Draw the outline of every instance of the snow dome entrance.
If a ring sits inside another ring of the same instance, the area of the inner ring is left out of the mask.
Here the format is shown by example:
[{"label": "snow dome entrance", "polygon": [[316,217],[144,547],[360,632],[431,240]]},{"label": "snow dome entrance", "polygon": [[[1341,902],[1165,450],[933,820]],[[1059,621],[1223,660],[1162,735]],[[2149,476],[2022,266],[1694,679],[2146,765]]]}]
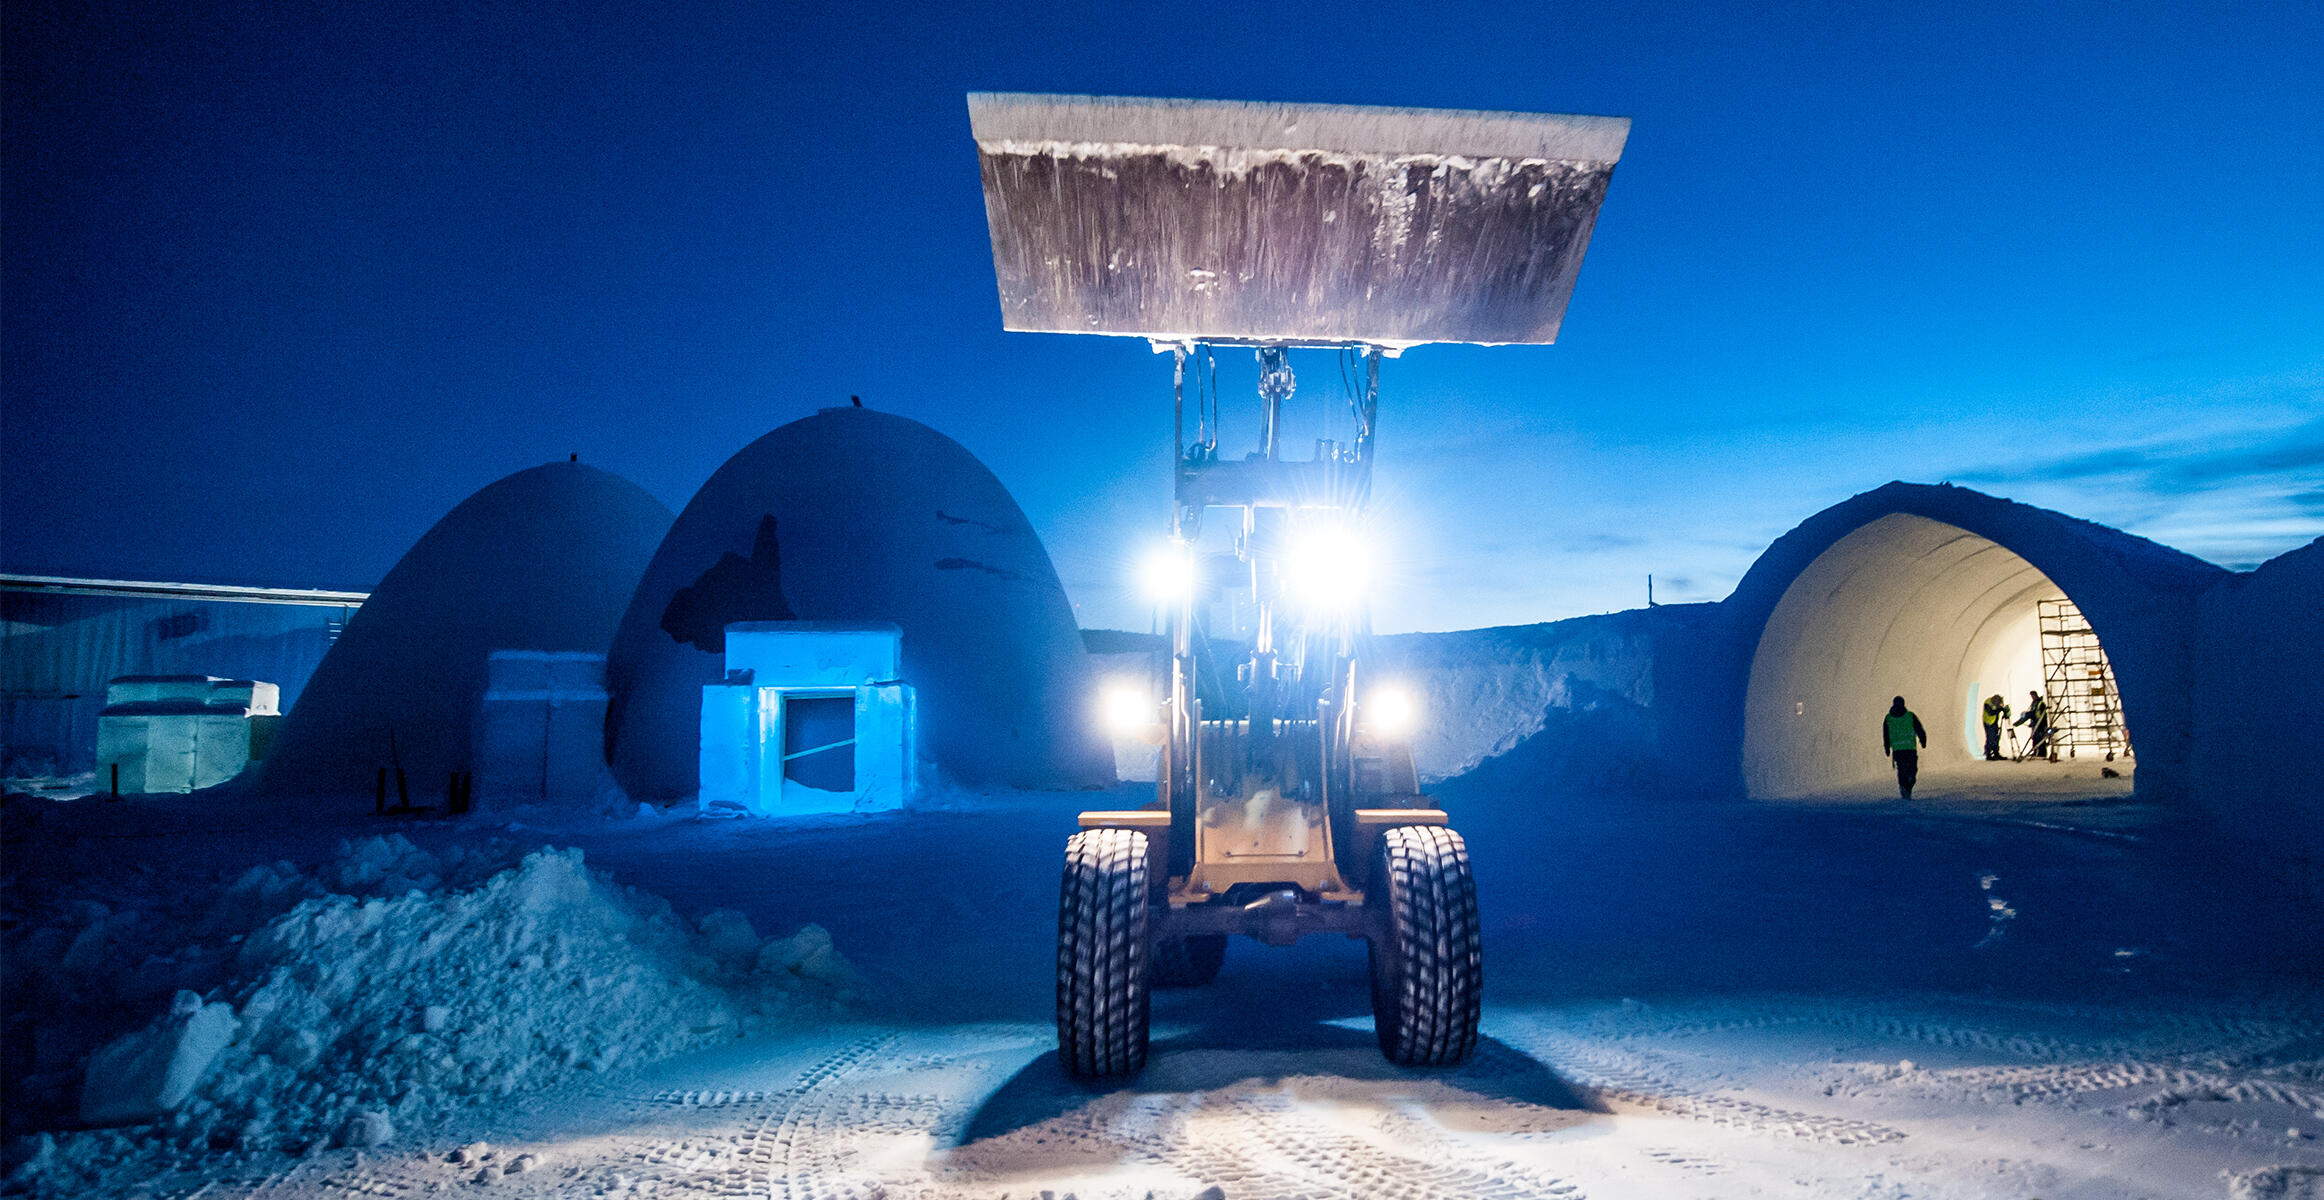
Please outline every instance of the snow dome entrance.
[{"label": "snow dome entrance", "polygon": [[[2118,692],[2094,633],[2059,585],[2015,551],[1959,527],[1910,513],[1889,513],[1834,541],[1793,579],[1767,620],[1751,661],[1743,722],[1743,775],[1752,797],[1781,798],[1863,789],[1870,795],[1890,796],[1889,766],[1877,743],[1878,722],[1891,697],[1902,694],[1928,730],[1923,773],[1955,768],[1969,787],[2007,791],[2026,782],[2027,765],[1984,763],[1980,710],[1987,696],[2001,695],[2015,718],[2024,715],[2032,692],[2052,709],[2063,756],[2102,734],[2092,726],[2110,718],[2117,745],[2128,745]],[[2032,726],[2014,723],[2019,753],[2031,748]],[[2124,753],[2114,767],[2128,780],[2132,762]]]},{"label": "snow dome entrance", "polygon": [[731,623],[725,630],[725,681],[702,688],[698,804],[702,812],[765,815],[883,810],[901,807],[916,789],[914,693],[899,680],[901,631],[895,625],[792,621]]}]

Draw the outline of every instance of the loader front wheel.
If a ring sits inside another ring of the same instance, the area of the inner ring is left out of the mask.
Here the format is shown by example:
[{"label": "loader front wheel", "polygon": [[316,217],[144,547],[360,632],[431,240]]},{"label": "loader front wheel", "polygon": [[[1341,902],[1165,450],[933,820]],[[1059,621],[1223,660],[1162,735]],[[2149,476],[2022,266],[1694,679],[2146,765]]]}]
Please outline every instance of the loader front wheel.
[{"label": "loader front wheel", "polygon": [[1446,826],[1392,826],[1381,833],[1369,898],[1377,907],[1378,932],[1370,946],[1372,996],[1379,1047],[1390,1061],[1406,1066],[1446,1066],[1460,1063],[1475,1045],[1481,1009],[1481,954],[1474,886],[1464,840]]},{"label": "loader front wheel", "polygon": [[1146,835],[1134,830],[1100,828],[1077,832],[1067,844],[1060,902],[1057,995],[1057,1024],[1060,1061],[1071,1075],[1088,1078],[1131,1074],[1144,1067],[1149,1035],[1148,845]]},{"label": "loader front wheel", "polygon": [[1152,978],[1155,987],[1201,987],[1213,982],[1222,967],[1227,947],[1227,936],[1223,934],[1197,934],[1179,938],[1159,938],[1154,943]]}]

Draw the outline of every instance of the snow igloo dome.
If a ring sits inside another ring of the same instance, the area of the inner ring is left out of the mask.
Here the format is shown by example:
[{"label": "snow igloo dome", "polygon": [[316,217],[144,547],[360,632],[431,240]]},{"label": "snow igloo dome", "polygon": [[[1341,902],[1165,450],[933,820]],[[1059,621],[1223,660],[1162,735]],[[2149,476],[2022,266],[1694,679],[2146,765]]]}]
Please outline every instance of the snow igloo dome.
[{"label": "snow igloo dome", "polygon": [[673,518],[668,508],[634,483],[586,464],[555,463],[515,473],[481,489],[448,513],[403,556],[354,615],[290,711],[265,769],[266,786],[329,793],[371,792],[377,769],[399,763],[416,786],[441,789],[448,772],[471,770],[473,723],[492,651],[605,652],[644,566]]},{"label": "snow igloo dome", "polygon": [[999,479],[959,444],[917,421],[869,410],[839,407],[781,426],[738,452],[712,476],[680,514],[647,568],[608,656],[608,754],[617,780],[636,798],[667,801],[696,792],[702,688],[724,679],[725,627],[736,622],[795,620],[892,623],[901,629],[902,680],[917,689],[922,754],[959,782],[1031,788],[1072,788],[1113,782],[1110,748],[1092,724],[1094,678],[1071,610],[1046,549]]}]

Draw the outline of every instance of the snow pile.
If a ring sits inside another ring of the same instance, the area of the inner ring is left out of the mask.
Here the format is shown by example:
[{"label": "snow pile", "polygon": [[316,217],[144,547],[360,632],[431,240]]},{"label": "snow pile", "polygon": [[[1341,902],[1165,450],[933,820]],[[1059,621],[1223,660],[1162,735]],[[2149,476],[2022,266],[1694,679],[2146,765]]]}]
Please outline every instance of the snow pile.
[{"label": "snow pile", "polygon": [[[129,1143],[150,1151],[154,1133],[178,1148],[306,1151],[333,1145],[376,1146],[470,1103],[554,1083],[575,1073],[643,1064],[779,1023],[785,1016],[847,1003],[858,979],[822,929],[811,925],[789,938],[762,939],[741,914],[719,909],[689,923],[659,898],[613,884],[585,867],[580,850],[542,849],[467,886],[443,884],[468,864],[439,860],[398,835],[343,845],[338,858],[309,873],[281,863],[250,868],[197,919],[192,932],[214,948],[186,947],[173,957],[195,959],[230,944],[226,981],[208,996],[181,990],[163,1019],[92,1054],[80,1098],[81,1120],[93,1124],[164,1121]],[[45,1174],[119,1154],[121,1134],[71,1134],[35,1157]],[[101,945],[110,915],[73,938]]]},{"label": "snow pile", "polygon": [[2297,1165],[2270,1167],[2240,1172],[2230,1171],[2221,1172],[2227,1183],[2229,1200],[2319,1200],[2324,1197],[2324,1169]]},{"label": "snow pile", "polygon": [[[1458,777],[1526,745],[1528,766],[1546,770],[1554,783],[1572,786],[1631,786],[1651,777],[1656,735],[1652,720],[1658,673],[1668,666],[1657,654],[1673,624],[1669,606],[1534,625],[1376,637],[1366,654],[1369,679],[1401,688],[1412,697],[1419,717],[1410,737],[1416,768],[1426,784]],[[1084,631],[1100,687],[1160,694],[1166,650],[1159,638],[1111,630]],[[1160,749],[1136,734],[1113,739],[1117,773],[1123,781],[1152,782],[1157,776]]]},{"label": "snow pile", "polygon": [[155,1026],[107,1045],[92,1058],[88,1066],[81,1104],[82,1119],[94,1124],[127,1124],[153,1120],[168,1114],[184,1102],[232,1040],[237,1028],[232,1006],[224,1003],[206,1004],[196,991],[179,991],[166,1018]]},{"label": "snow pile", "polygon": [[1502,756],[1563,718],[1609,706],[1644,711],[1654,705],[1654,638],[1645,620],[1633,612],[1535,625],[1443,633],[1395,635],[1378,639],[1377,678],[1393,681],[1412,693],[1419,715],[1413,738],[1414,763],[1425,782],[1468,774],[1491,757]]}]

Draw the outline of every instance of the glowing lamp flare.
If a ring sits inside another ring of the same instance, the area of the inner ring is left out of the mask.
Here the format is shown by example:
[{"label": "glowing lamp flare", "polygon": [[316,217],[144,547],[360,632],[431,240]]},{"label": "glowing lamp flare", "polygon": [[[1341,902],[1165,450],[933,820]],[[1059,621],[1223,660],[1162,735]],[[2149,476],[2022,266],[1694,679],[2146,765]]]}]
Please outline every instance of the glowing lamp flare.
[{"label": "glowing lamp flare", "polygon": [[1373,691],[1366,700],[1361,711],[1366,726],[1376,733],[1393,736],[1409,733],[1417,724],[1418,712],[1416,703],[1406,690],[1395,687],[1383,687]]},{"label": "glowing lamp flare", "polygon": [[1125,684],[1108,687],[1102,697],[1104,723],[1109,733],[1119,736],[1157,737],[1161,724],[1156,704],[1144,689]]},{"label": "glowing lamp flare", "polygon": [[1185,546],[1173,544],[1154,548],[1140,563],[1139,576],[1141,591],[1151,602],[1174,604],[1181,603],[1191,598],[1195,590],[1196,572],[1193,557]]},{"label": "glowing lamp flare", "polygon": [[1351,529],[1327,528],[1305,531],[1295,540],[1282,564],[1287,588],[1297,600],[1314,609],[1334,609],[1354,605],[1363,598],[1371,577],[1370,549]]}]

